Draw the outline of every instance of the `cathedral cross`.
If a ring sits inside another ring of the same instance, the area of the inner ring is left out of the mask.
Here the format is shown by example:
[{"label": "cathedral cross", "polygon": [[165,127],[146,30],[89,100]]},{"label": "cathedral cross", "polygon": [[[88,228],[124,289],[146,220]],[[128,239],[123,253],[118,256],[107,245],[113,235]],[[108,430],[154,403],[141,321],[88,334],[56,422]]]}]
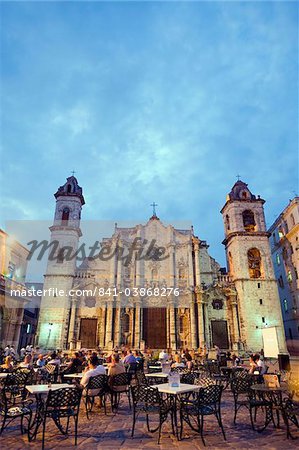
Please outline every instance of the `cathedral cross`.
[{"label": "cathedral cross", "polygon": [[155,207],[158,206],[154,201],[150,206],[154,207],[153,208],[153,216],[156,216],[156,211]]},{"label": "cathedral cross", "polygon": [[72,174],[73,177],[76,172],[74,170],[71,172]]}]

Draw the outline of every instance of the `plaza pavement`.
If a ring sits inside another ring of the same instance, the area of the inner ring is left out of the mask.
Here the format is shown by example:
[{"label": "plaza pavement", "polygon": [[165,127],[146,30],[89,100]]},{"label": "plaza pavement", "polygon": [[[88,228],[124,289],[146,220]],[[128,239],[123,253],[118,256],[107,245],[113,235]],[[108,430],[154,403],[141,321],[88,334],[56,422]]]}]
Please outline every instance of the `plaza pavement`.
[{"label": "plaza pavement", "polygon": [[[194,433],[185,426],[184,431],[184,439],[178,442],[171,432],[170,419],[163,425],[161,441],[161,445],[157,445],[158,433],[151,434],[147,432],[145,417],[141,414],[137,420],[134,439],[130,437],[132,422],[132,418],[127,399],[124,395],[117,414],[112,413],[108,401],[107,410],[107,416],[105,416],[103,410],[96,406],[89,421],[87,420],[82,403],[80,413],[78,433],[78,449],[96,450],[107,449],[111,450],[148,449],[166,450],[171,448],[190,450],[204,449],[200,436]],[[230,390],[224,392],[222,400],[222,412],[223,422],[227,438],[225,443],[215,418],[209,416],[205,420],[205,430],[204,434],[207,448],[220,449],[254,449],[258,448],[271,449],[299,449],[299,443],[299,430],[293,434],[298,436],[297,440],[286,440],[286,429],[284,423],[280,429],[275,429],[271,423],[263,433],[257,433],[251,429],[248,409],[243,408],[239,411],[236,426],[233,425],[233,400]],[[0,440],[0,448],[14,450],[41,450],[41,433],[37,435],[37,440],[29,444],[26,436],[21,435],[18,421],[16,419],[4,432]],[[62,449],[66,450],[75,449],[73,434],[68,438],[58,434],[58,430],[50,420],[47,422],[46,449]]]}]

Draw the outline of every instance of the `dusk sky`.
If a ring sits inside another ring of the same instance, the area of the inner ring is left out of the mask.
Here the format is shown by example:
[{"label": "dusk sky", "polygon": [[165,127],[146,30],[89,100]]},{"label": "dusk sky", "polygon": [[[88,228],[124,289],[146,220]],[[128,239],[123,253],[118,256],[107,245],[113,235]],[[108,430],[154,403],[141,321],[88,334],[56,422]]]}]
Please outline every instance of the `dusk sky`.
[{"label": "dusk sky", "polygon": [[184,220],[193,222],[196,235],[210,243],[210,254],[224,266],[223,225],[220,210],[239,173],[253,193],[265,199],[266,224],[270,225],[298,190],[298,5],[294,2],[190,2],[144,3],[133,2],[107,3],[1,2],[1,191],[2,228],[7,220],[48,220],[53,218],[55,203],[54,194],[74,169],[79,183],[83,188],[86,203],[81,219],[144,222],[151,216],[151,202],[158,202],[157,215],[166,223]]}]

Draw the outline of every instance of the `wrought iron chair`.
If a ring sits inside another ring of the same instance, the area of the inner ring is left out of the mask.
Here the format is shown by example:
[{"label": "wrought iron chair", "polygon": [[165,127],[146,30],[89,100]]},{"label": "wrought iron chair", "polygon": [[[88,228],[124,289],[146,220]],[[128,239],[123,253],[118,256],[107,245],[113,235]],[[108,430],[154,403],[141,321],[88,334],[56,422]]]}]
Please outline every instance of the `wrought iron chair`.
[{"label": "wrought iron chair", "polygon": [[0,436],[4,430],[9,423],[17,418],[21,419],[20,427],[21,425],[21,433],[24,434],[25,430],[23,424],[24,417],[28,420],[28,425],[27,432],[28,430],[32,415],[32,411],[29,404],[26,404],[26,401],[23,402],[17,405],[11,402],[11,397],[9,391],[8,392],[3,388],[0,392],[0,414],[2,421],[0,432]]},{"label": "wrought iron chair", "polygon": [[136,374],[136,378],[135,378],[138,385],[149,385],[148,379],[147,378],[144,373],[145,372],[139,371],[137,371]]},{"label": "wrought iron chair", "polygon": [[112,376],[109,377],[109,385],[111,397],[111,401],[112,409],[117,409],[119,405],[120,399],[121,394],[124,393],[128,396],[129,406],[131,410],[130,388],[131,376],[130,374],[125,372],[126,373],[123,373]]},{"label": "wrought iron chair", "polygon": [[299,380],[290,378],[288,381],[288,388],[289,394],[288,398],[284,399],[282,409],[283,418],[287,428],[287,438],[295,439],[291,432],[290,425],[293,424],[299,429],[299,423],[298,419],[299,415]]},{"label": "wrought iron chair", "polygon": [[226,439],[221,417],[221,397],[223,389],[223,386],[215,384],[201,389],[197,392],[193,393],[193,398],[191,399],[187,397],[181,400],[180,415],[181,426],[180,431],[180,438],[182,438],[184,421],[186,422],[193,431],[200,433],[203,444],[205,445],[205,441],[203,435],[204,417],[210,415],[214,415],[217,419],[219,426],[221,429],[224,439]]},{"label": "wrought iron chair", "polygon": [[27,383],[30,376],[30,371],[19,370],[8,374],[5,379],[3,385],[3,389],[8,397],[11,405],[14,405],[19,402],[23,402],[26,398],[29,392],[25,388]]},{"label": "wrought iron chair", "polygon": [[[148,373],[150,373],[161,372],[162,368],[162,366],[160,362],[156,361],[151,361],[149,360],[147,365],[148,369]],[[152,367],[149,367],[150,366]]]},{"label": "wrought iron chair", "polygon": [[100,398],[103,404],[105,415],[106,413],[106,397],[109,391],[108,382],[108,375],[101,374],[90,378],[87,385],[84,390],[84,400],[87,418],[89,420],[89,415],[92,411],[96,397]]},{"label": "wrought iron chair", "polygon": [[[160,444],[161,432],[163,423],[166,421],[169,413],[171,414],[172,428],[173,434],[175,434],[173,415],[174,403],[168,398],[163,400],[162,394],[159,393],[158,389],[144,385],[138,385],[134,386],[131,386],[132,399],[133,405],[133,422],[131,436],[133,439],[134,435],[136,421],[140,412],[146,413],[147,428],[149,432],[153,433],[159,430],[158,439],[158,444]],[[153,428],[150,425],[150,415],[155,415],[159,420],[159,425]]]},{"label": "wrought iron chair", "polygon": [[206,368],[209,373],[211,377],[215,379],[216,383],[222,385],[225,390],[228,386],[230,381],[230,377],[228,373],[224,373],[221,371],[220,364],[216,361],[208,361],[206,365]]},{"label": "wrought iron chair", "polygon": [[[48,418],[51,418],[60,432],[64,435],[68,435],[70,418],[73,417],[75,426],[75,445],[77,445],[77,437],[78,425],[79,411],[82,393],[82,389],[75,387],[71,387],[69,388],[65,388],[54,390],[50,390],[44,407],[41,409],[42,425],[42,449],[44,449],[45,441],[46,422]],[[66,419],[66,424],[62,424],[62,419]]]},{"label": "wrought iron chair", "polygon": [[191,371],[192,372],[183,373],[181,377],[181,382],[184,383],[191,384],[195,384],[195,380],[199,378],[199,374],[200,373]]},{"label": "wrought iron chair", "polygon": [[58,365],[50,364],[46,364],[42,370],[42,382],[49,383],[53,383],[57,381],[58,373]]},{"label": "wrought iron chair", "polygon": [[[244,406],[249,410],[252,429],[261,433],[273,419],[272,406],[271,402],[259,397],[251,388],[253,381],[249,374],[246,378],[242,377],[236,377],[231,380],[231,389],[233,394],[234,400],[234,419],[233,421],[235,425],[236,423],[237,414],[240,408]],[[263,411],[264,417],[264,422],[261,426],[256,424],[257,416],[257,412],[259,408]]]}]

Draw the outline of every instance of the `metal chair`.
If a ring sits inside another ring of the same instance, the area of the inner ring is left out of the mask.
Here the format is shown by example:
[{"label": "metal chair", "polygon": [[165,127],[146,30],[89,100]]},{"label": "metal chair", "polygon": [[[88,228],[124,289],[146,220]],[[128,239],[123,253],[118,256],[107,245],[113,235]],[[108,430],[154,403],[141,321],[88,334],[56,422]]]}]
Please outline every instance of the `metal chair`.
[{"label": "metal chair", "polygon": [[[233,394],[234,400],[234,418],[233,422],[236,424],[237,413],[241,407],[245,407],[249,410],[252,429],[261,433],[273,419],[272,406],[271,402],[259,397],[251,388],[253,381],[249,374],[246,378],[242,377],[233,378],[231,381],[231,389]],[[259,408],[263,411],[264,416],[264,423],[260,426],[256,424],[257,418],[257,412]]]},{"label": "metal chair", "polygon": [[[159,392],[158,389],[143,385],[137,385],[135,386],[131,386],[132,399],[133,405],[133,422],[131,435],[132,439],[134,436],[135,426],[137,418],[140,412],[146,413],[147,428],[149,432],[153,433],[159,430],[158,439],[158,444],[160,444],[161,432],[163,423],[165,422],[170,412],[172,419],[172,430],[175,435],[173,416],[173,402],[168,398],[164,400],[162,396]],[[157,427],[153,428],[150,427],[150,415],[155,415],[159,420],[159,424]]]},{"label": "metal chair", "polygon": [[16,403],[24,401],[28,395],[28,391],[25,388],[30,376],[30,371],[19,370],[8,374],[5,379],[3,385],[3,389],[8,397],[11,405],[15,405]]},{"label": "metal chair", "polygon": [[288,398],[284,399],[282,407],[282,413],[284,421],[287,427],[287,438],[295,439],[291,433],[290,425],[293,424],[299,429],[299,424],[298,420],[299,414],[299,401],[298,403],[299,395],[299,380],[290,378],[288,380],[288,388],[289,394]]},{"label": "metal chair", "polygon": [[84,390],[84,400],[87,418],[89,421],[89,413],[92,411],[96,397],[99,397],[103,403],[105,415],[106,413],[106,397],[109,391],[108,382],[108,375],[101,374],[90,378],[87,385]]},{"label": "metal chair", "polygon": [[[75,387],[71,387],[69,388],[65,388],[54,390],[50,390],[44,407],[41,411],[42,423],[42,449],[44,449],[45,441],[46,422],[48,418],[52,419],[59,431],[64,435],[68,435],[70,418],[73,417],[75,426],[75,445],[77,445],[77,437],[78,425],[79,411],[82,393],[82,389]],[[66,425],[63,426],[62,419],[66,419]]]},{"label": "metal chair", "polygon": [[186,422],[193,431],[200,433],[203,444],[205,445],[205,441],[203,435],[204,417],[210,415],[214,415],[217,419],[219,426],[221,429],[224,439],[226,439],[221,417],[221,397],[223,389],[223,386],[214,384],[201,389],[197,392],[192,394],[192,399],[186,397],[181,400],[180,415],[181,426],[180,431],[180,438],[182,438],[183,430],[183,423]]},{"label": "metal chair", "polygon": [[109,377],[109,385],[111,397],[111,401],[112,409],[117,409],[119,405],[120,399],[121,394],[124,393],[128,396],[129,406],[131,410],[130,388],[131,376],[130,374],[125,372],[126,373],[123,373],[112,376]]},{"label": "metal chair", "polygon": [[17,405],[11,402],[11,397],[8,395],[9,391],[7,391],[3,388],[0,392],[0,415],[2,422],[0,430],[0,436],[4,430],[9,423],[17,418],[21,418],[21,424],[20,422],[21,429],[21,433],[24,434],[25,430],[23,424],[24,417],[28,420],[28,425],[27,432],[28,430],[32,415],[32,411],[29,404],[26,404],[26,399],[21,403]]}]

